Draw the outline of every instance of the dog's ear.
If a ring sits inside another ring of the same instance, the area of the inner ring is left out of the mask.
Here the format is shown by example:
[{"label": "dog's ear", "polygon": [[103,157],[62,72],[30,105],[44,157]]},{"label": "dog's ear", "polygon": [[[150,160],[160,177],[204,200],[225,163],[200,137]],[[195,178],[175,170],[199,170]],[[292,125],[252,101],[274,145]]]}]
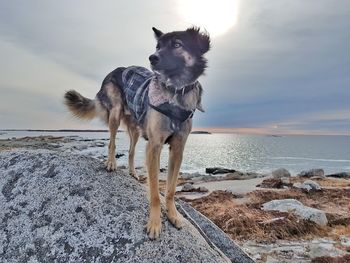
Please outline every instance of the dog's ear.
[{"label": "dog's ear", "polygon": [[202,54],[206,53],[210,48],[210,37],[208,32],[200,32],[200,28],[198,27],[193,27],[189,28],[185,31],[188,32],[194,38],[197,43]]},{"label": "dog's ear", "polygon": [[152,27],[153,32],[154,30],[155,38],[158,39],[163,35],[163,32],[159,30],[154,27]]}]

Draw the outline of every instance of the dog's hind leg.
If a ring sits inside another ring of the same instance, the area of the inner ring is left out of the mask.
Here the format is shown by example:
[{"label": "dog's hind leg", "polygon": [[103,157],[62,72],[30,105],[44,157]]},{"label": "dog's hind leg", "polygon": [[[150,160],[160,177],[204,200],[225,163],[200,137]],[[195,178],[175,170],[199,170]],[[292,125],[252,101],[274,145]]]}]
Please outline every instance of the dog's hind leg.
[{"label": "dog's hind leg", "polygon": [[120,124],[121,114],[121,107],[119,106],[114,106],[110,111],[108,122],[110,135],[109,147],[108,154],[108,158],[106,163],[106,167],[108,171],[112,171],[116,170],[115,147],[116,148],[115,142],[116,138],[116,134]]},{"label": "dog's hind leg", "polygon": [[174,198],[178,175],[182,161],[184,148],[186,142],[187,136],[178,136],[174,135],[169,142],[170,146],[169,147],[169,157],[168,170],[166,190],[166,201],[167,217],[170,222],[177,228],[181,228],[182,224],[181,215],[179,215],[175,206]]},{"label": "dog's hind leg", "polygon": [[147,232],[150,238],[153,239],[159,237],[161,230],[161,216],[160,218],[161,213],[159,191],[158,177],[160,162],[160,156],[163,142],[149,140],[146,147],[146,159],[148,174],[148,181],[150,193],[150,213],[149,220],[147,226]]},{"label": "dog's hind leg", "polygon": [[136,178],[137,179],[139,179],[139,177],[137,176],[134,163],[135,147],[139,138],[140,134],[140,133],[136,125],[130,123],[128,126],[128,130],[130,141],[129,154],[128,158],[129,168],[129,174]]}]

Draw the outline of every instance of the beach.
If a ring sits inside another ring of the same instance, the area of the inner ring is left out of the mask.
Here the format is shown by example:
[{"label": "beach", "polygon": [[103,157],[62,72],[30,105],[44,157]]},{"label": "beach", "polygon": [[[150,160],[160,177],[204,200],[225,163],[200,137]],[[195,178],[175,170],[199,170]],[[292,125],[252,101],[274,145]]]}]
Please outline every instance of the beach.
[{"label": "beach", "polygon": [[[220,167],[213,165],[193,172],[189,169],[181,170],[176,194],[177,198],[188,203],[218,226],[248,254],[257,262],[315,262],[349,262],[350,240],[350,172],[341,170],[329,172],[321,167],[316,168],[312,167],[304,167],[304,172],[291,172],[287,169],[272,169],[268,171],[243,171],[234,169],[230,167]],[[0,152],[33,149],[42,149],[75,155],[83,155],[91,157],[102,163],[106,157],[108,141],[104,138],[87,138],[76,136],[29,136],[18,138],[0,139]],[[137,172],[140,178],[139,184],[147,185],[147,176],[145,167],[138,165]],[[162,166],[160,173],[160,191],[164,193],[165,189],[166,166]],[[127,168],[125,164],[119,164],[118,170],[127,173]],[[117,159],[122,157],[126,152],[117,151]],[[284,200],[290,200],[286,203],[276,205],[277,201],[287,202]],[[275,206],[271,208],[271,200]]]}]

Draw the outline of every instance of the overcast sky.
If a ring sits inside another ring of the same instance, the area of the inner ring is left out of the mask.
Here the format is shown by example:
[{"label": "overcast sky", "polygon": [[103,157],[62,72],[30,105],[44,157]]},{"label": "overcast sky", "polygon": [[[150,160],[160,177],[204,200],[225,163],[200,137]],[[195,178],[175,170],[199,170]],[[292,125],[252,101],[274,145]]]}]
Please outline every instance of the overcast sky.
[{"label": "overcast sky", "polygon": [[[350,0],[241,0],[238,4],[237,23],[225,33],[212,38],[212,49],[207,55],[209,66],[204,77],[199,78],[205,90],[203,102],[206,113],[197,112],[194,117],[194,125],[198,128],[235,128],[244,131],[258,131],[276,133],[350,134]],[[88,1],[84,0],[38,1],[0,1],[0,129],[13,128],[34,128],[52,129],[75,128],[106,128],[100,121],[86,122],[71,118],[62,102],[63,93],[69,89],[75,89],[92,99],[99,89],[102,79],[117,66],[139,65],[148,67],[148,56],[154,52],[155,44],[151,27],[155,26],[163,31],[181,30],[192,25],[181,17],[177,0],[135,1]],[[219,16],[213,9],[212,20]],[[197,12],[202,12],[199,3]]]}]

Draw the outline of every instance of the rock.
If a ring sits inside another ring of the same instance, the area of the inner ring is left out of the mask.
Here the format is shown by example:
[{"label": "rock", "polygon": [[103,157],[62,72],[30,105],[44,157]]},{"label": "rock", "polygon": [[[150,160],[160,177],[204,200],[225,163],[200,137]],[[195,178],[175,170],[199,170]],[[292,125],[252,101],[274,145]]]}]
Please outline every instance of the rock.
[{"label": "rock", "polygon": [[104,147],[105,145],[105,143],[103,142],[95,142],[93,145],[93,146],[98,147]]},{"label": "rock", "polygon": [[201,192],[209,192],[209,191],[206,187],[202,186],[198,188],[198,191]]},{"label": "rock", "polygon": [[270,256],[267,256],[267,258],[265,262],[268,263],[280,263],[280,261]]},{"label": "rock", "polygon": [[314,222],[319,225],[323,226],[327,225],[328,221],[326,215],[324,211],[309,207],[305,206],[300,202],[294,199],[284,199],[280,200],[275,200],[265,203],[262,208],[264,210],[271,210],[283,212],[291,212],[297,215],[306,220],[309,220]]},{"label": "rock", "polygon": [[114,156],[118,159],[122,157],[126,155],[122,153],[120,153],[122,154],[118,153]]},{"label": "rock", "polygon": [[227,258],[217,249],[213,248],[193,225],[185,219],[182,230],[175,229],[162,214],[162,232],[159,240],[151,241],[144,232],[144,227],[147,223],[148,205],[146,189],[134,179],[119,170],[115,172],[106,172],[103,163],[90,157],[74,154],[69,154],[45,150],[16,150],[0,152],[0,262],[228,262]]},{"label": "rock", "polygon": [[310,245],[310,257],[313,258],[327,256],[334,257],[346,254],[346,252],[341,250],[334,247],[334,241],[325,239],[316,239],[315,241],[314,239]]},{"label": "rock", "polygon": [[190,183],[185,183],[182,187],[180,191],[183,192],[208,192],[209,190],[205,187],[203,186],[199,187],[195,187]]},{"label": "rock", "polygon": [[324,170],[322,169],[312,169],[307,171],[303,171],[297,175],[299,176],[306,177],[310,178],[315,176],[324,178],[325,177],[324,172]]},{"label": "rock", "polygon": [[307,180],[303,183],[294,183],[293,186],[295,188],[304,189],[308,191],[313,190],[322,190],[322,188],[318,183],[311,180]]},{"label": "rock", "polygon": [[219,167],[209,167],[211,168],[206,168],[206,173],[211,174],[222,174],[229,173],[233,173],[237,170],[232,169],[228,169]]},{"label": "rock", "polygon": [[341,245],[344,246],[350,247],[350,238],[345,236],[342,236],[341,239]]},{"label": "rock", "polygon": [[350,179],[350,173],[348,172],[339,172],[341,173],[337,173],[326,175],[326,177],[342,178],[349,179]]},{"label": "rock", "polygon": [[192,184],[190,183],[186,183],[182,186],[181,191],[186,192],[192,191],[194,188]]},{"label": "rock", "polygon": [[289,171],[283,168],[279,168],[281,169],[274,170],[272,173],[272,177],[274,178],[277,178],[290,177],[291,175]]},{"label": "rock", "polygon": [[302,184],[310,186],[312,190],[320,190],[323,188],[316,182],[311,180],[307,180]]}]

